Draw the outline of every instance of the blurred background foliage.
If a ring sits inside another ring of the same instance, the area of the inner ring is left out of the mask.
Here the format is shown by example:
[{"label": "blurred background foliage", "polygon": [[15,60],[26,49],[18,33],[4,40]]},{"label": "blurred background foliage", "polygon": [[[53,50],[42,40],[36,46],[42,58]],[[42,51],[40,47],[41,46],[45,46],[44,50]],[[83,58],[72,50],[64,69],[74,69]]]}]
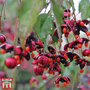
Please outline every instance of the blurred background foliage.
[{"label": "blurred background foliage", "polygon": [[[30,33],[30,31],[35,31],[36,33],[37,38],[41,40],[44,44],[46,51],[47,49],[47,39],[46,39],[51,32],[52,32],[54,28],[53,24],[53,20],[55,19],[59,33],[62,35],[60,30],[60,26],[63,22],[63,9],[67,8],[67,0],[50,0],[52,1],[46,0],[7,0],[3,10],[3,14],[1,19],[2,21],[2,26],[4,26],[4,23],[8,21],[11,26],[11,32],[14,34],[9,33],[7,36],[7,41],[10,43],[15,44],[15,37],[17,41],[18,37],[19,37],[21,41],[21,45],[24,46],[24,41]],[[80,76],[79,69],[79,68],[74,65],[74,62],[71,63],[69,67],[65,68],[61,65],[63,72],[64,70],[63,75],[71,77],[71,82],[69,86],[65,87],[62,86],[59,88],[56,87],[54,81],[57,78],[50,75],[48,75],[48,79],[45,81],[42,80],[40,76],[35,76],[34,72],[33,74],[33,67],[30,62],[32,61],[32,59],[29,61],[24,61],[21,65],[17,67],[18,71],[16,71],[16,68],[12,70],[7,69],[5,65],[4,66],[4,61],[6,57],[12,55],[8,53],[8,54],[0,55],[0,71],[4,71],[5,72],[7,77],[11,77],[15,76],[12,74],[15,74],[16,84],[15,83],[16,90],[75,90],[76,86],[80,83],[84,85],[86,86],[84,87],[88,87],[86,80],[84,83],[84,81],[85,79],[83,75],[84,75],[87,71],[89,74],[88,70],[84,70],[86,71],[81,75]],[[81,0],[79,4],[79,12],[77,13],[81,14],[81,19],[90,19],[90,11],[89,13],[90,7],[90,0]],[[39,79],[39,85],[36,87],[33,86],[35,85],[31,85],[30,86],[29,81],[32,76],[34,76],[37,78]],[[75,6],[73,0],[69,0],[68,5],[68,9],[69,7],[72,11],[72,7],[71,4]],[[64,44],[68,43],[67,42],[64,36],[63,37],[64,43],[62,43],[62,49],[64,45]],[[17,31],[15,28],[16,22],[15,22],[18,17],[18,22]],[[4,30],[6,31],[2,31],[0,32],[4,33],[9,31]],[[9,36],[13,35],[14,37],[14,39],[11,40],[12,37]],[[54,41],[57,42],[57,40],[54,36]],[[82,32],[81,36],[85,36]],[[90,60],[90,58],[85,57],[89,60]],[[74,38],[72,34],[71,32],[72,38]],[[71,40],[71,37],[69,37],[69,40]],[[48,12],[47,11],[46,13],[47,9],[49,9]],[[88,27],[90,30],[90,25]],[[49,3],[50,5],[50,10],[49,7]],[[16,45],[20,45],[18,44],[16,43]],[[73,17],[74,16],[70,17],[73,18]],[[0,90],[2,90],[1,87]],[[51,5],[50,3],[51,1]],[[81,77],[83,76],[83,78]],[[72,12],[73,14],[73,11]],[[83,80],[80,80],[81,79]],[[75,89],[72,89],[73,88]]]}]

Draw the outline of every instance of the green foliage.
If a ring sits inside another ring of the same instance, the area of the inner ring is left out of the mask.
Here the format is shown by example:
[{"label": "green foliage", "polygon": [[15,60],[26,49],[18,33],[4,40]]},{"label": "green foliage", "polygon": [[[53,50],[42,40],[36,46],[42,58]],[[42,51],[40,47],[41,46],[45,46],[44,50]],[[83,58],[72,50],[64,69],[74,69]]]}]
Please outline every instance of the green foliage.
[{"label": "green foliage", "polygon": [[31,77],[32,75],[33,77],[33,73],[31,73],[31,76],[29,72],[25,70],[19,69],[18,72],[19,70],[18,75],[18,80],[17,78],[19,84],[20,83],[28,83]]},{"label": "green foliage", "polygon": [[82,10],[81,13],[82,19],[85,19],[90,18],[90,12],[88,12],[90,9],[90,1],[88,0],[81,0],[80,4],[79,5],[79,11]]},{"label": "green foliage", "polygon": [[[63,8],[66,9],[67,8],[67,4],[66,0],[63,0]],[[71,0],[71,2],[70,1],[70,0],[68,2],[68,8],[71,8],[71,3],[72,3],[73,6],[74,4],[73,0]]]},{"label": "green foliage", "polygon": [[2,56],[0,53],[0,68],[1,70],[1,66],[2,68],[7,70],[7,68],[4,63],[5,59],[9,56],[10,56],[10,53],[6,54],[2,54]]},{"label": "green foliage", "polygon": [[58,38],[57,37],[53,35],[52,37],[53,43],[58,42]]},{"label": "green foliage", "polygon": [[52,10],[54,14],[54,17],[56,21],[57,28],[60,34],[62,34],[61,31],[60,25],[63,24],[63,9],[61,8],[59,8],[59,5],[58,7],[54,0],[52,0],[51,3],[52,3],[51,6]]},{"label": "green foliage", "polygon": [[37,17],[39,13],[42,9],[43,7],[43,3],[46,1],[44,0],[23,0],[21,3],[21,7],[19,9],[18,14],[20,18],[19,21],[21,26],[22,25],[23,26],[19,31],[21,38],[21,43],[23,46],[23,42],[25,41],[23,41],[27,36],[29,33],[28,32],[32,31],[35,23],[36,23],[37,19]]},{"label": "green foliage", "polygon": [[[34,4],[34,0],[22,0],[18,13],[19,19],[21,21],[24,19],[28,19],[29,16],[32,8],[33,2]],[[29,2],[30,2],[30,3],[29,4]]]},{"label": "green foliage", "polygon": [[47,14],[42,14],[38,16],[37,21],[35,25],[35,30],[37,35],[40,39],[40,40],[44,42],[46,37],[48,37],[46,36],[52,32],[53,22],[53,18]]}]

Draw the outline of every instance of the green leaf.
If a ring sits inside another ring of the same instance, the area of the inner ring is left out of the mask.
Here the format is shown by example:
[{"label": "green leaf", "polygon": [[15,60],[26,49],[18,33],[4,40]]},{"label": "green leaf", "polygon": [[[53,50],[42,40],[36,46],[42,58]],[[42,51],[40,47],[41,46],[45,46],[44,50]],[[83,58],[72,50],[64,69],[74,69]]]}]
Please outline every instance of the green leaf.
[{"label": "green leaf", "polygon": [[[63,13],[63,9],[58,6],[55,1],[56,0],[51,0],[51,8],[54,15],[54,18],[56,22],[56,24],[58,32],[60,38],[62,34],[61,30],[61,26],[63,23],[63,15],[64,17]],[[61,44],[61,39],[60,42]]]},{"label": "green leaf", "polygon": [[16,19],[18,9],[17,2],[16,0],[7,0],[5,6],[6,11],[5,9],[6,16],[4,14],[4,12],[2,16],[3,18],[4,16],[7,18],[9,19],[7,20],[12,20],[12,22],[15,17]]},{"label": "green leaf", "polygon": [[90,10],[90,4],[89,6],[90,2],[89,0],[85,1],[87,0],[81,0],[81,2],[79,4],[79,11],[81,11],[82,20],[83,19],[85,19],[90,18],[90,12],[86,12]]},{"label": "green leaf", "polygon": [[19,20],[22,21],[24,19],[28,19],[30,13],[32,8],[32,6],[34,2],[34,0],[22,0],[21,3],[21,5],[18,12]]},{"label": "green leaf", "polygon": [[53,12],[56,18],[57,22],[59,26],[62,24],[63,24],[63,9],[60,9],[57,5],[54,0],[52,0],[52,6]]},{"label": "green leaf", "polygon": [[71,73],[69,68],[68,67],[66,68],[65,69],[63,76],[69,76]]},{"label": "green leaf", "polygon": [[53,18],[47,14],[41,14],[40,16],[39,14],[37,21],[35,25],[35,29],[36,33],[38,36],[40,40],[44,42],[46,37],[48,37],[46,36],[52,32],[53,22]]},{"label": "green leaf", "polygon": [[58,38],[57,37],[53,35],[52,37],[53,43],[58,42]]},{"label": "green leaf", "polygon": [[25,39],[28,35],[31,30],[32,32],[35,22],[36,24],[37,18],[38,16],[43,7],[43,2],[44,4],[45,0],[22,0],[21,4],[21,8],[20,6],[18,13],[20,26],[21,25],[22,26],[19,31],[19,34],[21,38],[21,43],[23,47],[24,45],[24,43],[23,43]]}]

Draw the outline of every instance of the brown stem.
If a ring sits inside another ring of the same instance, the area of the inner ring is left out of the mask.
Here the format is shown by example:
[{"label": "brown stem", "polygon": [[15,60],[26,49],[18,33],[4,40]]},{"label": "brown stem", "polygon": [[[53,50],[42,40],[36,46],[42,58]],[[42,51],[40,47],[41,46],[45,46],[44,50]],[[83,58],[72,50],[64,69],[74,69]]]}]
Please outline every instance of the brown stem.
[{"label": "brown stem", "polygon": [[73,10],[74,18],[75,23],[76,21],[75,10],[71,0],[69,0]]},{"label": "brown stem", "polygon": [[84,8],[85,9],[88,5],[89,7],[90,3],[87,4],[87,5],[82,8],[76,16],[82,12]]},{"label": "brown stem", "polygon": [[4,7],[6,3],[6,0],[5,1],[3,5],[2,4],[0,16],[2,16],[2,12]]}]

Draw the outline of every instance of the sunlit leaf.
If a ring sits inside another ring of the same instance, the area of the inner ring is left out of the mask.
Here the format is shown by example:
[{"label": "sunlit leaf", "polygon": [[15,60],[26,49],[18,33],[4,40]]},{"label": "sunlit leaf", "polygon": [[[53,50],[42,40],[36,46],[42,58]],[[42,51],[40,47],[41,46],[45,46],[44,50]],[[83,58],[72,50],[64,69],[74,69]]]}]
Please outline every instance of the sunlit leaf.
[{"label": "sunlit leaf", "polygon": [[48,34],[50,34],[52,32],[53,22],[53,18],[47,14],[41,14],[40,16],[39,14],[37,21],[35,25],[35,29],[36,33],[40,39],[40,40],[44,41]]}]

